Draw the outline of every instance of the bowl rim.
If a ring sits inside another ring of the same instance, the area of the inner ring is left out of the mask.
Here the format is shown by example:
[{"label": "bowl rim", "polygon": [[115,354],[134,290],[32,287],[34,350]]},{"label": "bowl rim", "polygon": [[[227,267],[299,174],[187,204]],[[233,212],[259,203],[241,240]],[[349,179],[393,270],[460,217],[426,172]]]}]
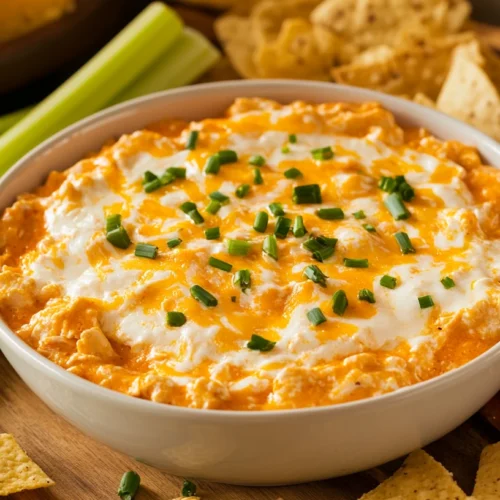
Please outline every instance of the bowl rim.
[{"label": "bowl rim", "polygon": [[[372,412],[377,406],[398,404],[409,398],[417,397],[424,392],[431,391],[453,382],[457,383],[482,365],[488,365],[492,358],[500,361],[500,341],[482,354],[463,365],[438,376],[388,393],[359,400],[316,407],[268,410],[231,410],[192,408],[161,403],[135,397],[104,387],[73,374],[43,356],[17,336],[0,317],[0,335],[5,339],[21,358],[29,359],[31,363],[38,365],[39,369],[47,372],[75,390],[88,393],[91,397],[109,402],[149,414],[178,416],[183,418],[227,420],[252,418],[262,420],[281,418],[299,418],[310,415],[320,415],[332,412],[336,414],[354,411]],[[324,82],[313,82],[305,80],[274,80],[239,80],[198,84],[171,90],[162,91],[134,99],[115,105],[81,120],[50,137],[20,159],[0,180],[0,190],[23,171],[39,156],[44,154],[57,144],[70,140],[74,134],[88,127],[104,121],[124,112],[132,110],[168,96],[173,97],[180,95],[198,94],[208,90],[232,87],[239,88],[253,88],[288,87],[304,86],[304,93],[309,88],[331,90],[333,84],[339,92],[355,96],[361,100],[379,102],[385,107],[394,107],[426,114],[441,122],[460,127],[473,139],[487,149],[498,158],[498,168],[500,168],[500,144],[471,126],[436,110],[396,97],[371,90]]]}]

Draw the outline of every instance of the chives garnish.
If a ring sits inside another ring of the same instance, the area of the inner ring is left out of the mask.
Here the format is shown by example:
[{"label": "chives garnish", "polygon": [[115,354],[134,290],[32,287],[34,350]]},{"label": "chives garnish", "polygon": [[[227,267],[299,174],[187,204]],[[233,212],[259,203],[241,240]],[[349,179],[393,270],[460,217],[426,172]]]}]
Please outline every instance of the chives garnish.
[{"label": "chives garnish", "polygon": [[397,284],[397,279],[394,277],[388,275],[384,275],[380,280],[380,285],[387,288],[391,289],[395,289]]},{"label": "chives garnish", "polygon": [[288,139],[288,141],[292,144],[298,143],[297,142],[297,138],[296,134],[289,134]]},{"label": "chives garnish", "polygon": [[397,220],[401,220],[408,219],[411,215],[405,206],[400,195],[397,193],[392,193],[387,196],[384,200],[384,204],[396,221]]},{"label": "chives garnish", "polygon": [[205,170],[204,170],[206,174],[213,174],[215,175],[219,173],[221,165],[220,157],[216,154],[209,157],[206,163]]},{"label": "chives garnish", "polygon": [[322,312],[320,308],[315,308],[307,312],[307,317],[311,323],[315,326],[317,326],[327,321],[326,318]]},{"label": "chives garnish", "polygon": [[307,240],[303,243],[304,248],[312,252],[312,255],[315,260],[322,262],[328,258],[333,255],[335,247],[337,243],[337,238],[329,238],[322,236],[318,237],[312,237]]},{"label": "chives garnish", "polygon": [[228,263],[211,256],[209,259],[209,265],[215,268],[226,272],[230,272],[231,271],[233,266],[232,265]]},{"label": "chives garnish", "polygon": [[199,136],[199,131],[191,131],[188,137],[188,139],[186,145],[186,149],[193,150],[196,148],[197,141]]},{"label": "chives garnish", "polygon": [[140,486],[140,477],[135,471],[129,471],[124,473],[121,479],[117,494],[123,500],[132,500],[135,496]]},{"label": "chives garnish", "polygon": [[237,153],[233,150],[222,150],[217,153],[221,165],[223,164],[234,163],[238,161],[238,157]]},{"label": "chives garnish", "polygon": [[334,157],[334,152],[330,146],[326,146],[328,147],[319,148],[311,150],[312,155],[315,160],[328,160]]},{"label": "chives garnish", "polygon": [[150,171],[145,171],[143,175],[143,179],[142,184],[144,185],[154,180],[158,179],[158,176],[152,172]]},{"label": "chives garnish", "polygon": [[308,265],[304,270],[304,274],[307,278],[323,287],[326,287],[326,281],[328,277],[315,265]]},{"label": "chives garnish", "polygon": [[258,232],[263,233],[266,231],[269,217],[267,213],[263,211],[259,211],[261,212],[258,212],[255,218],[253,229]]},{"label": "chives garnish", "polygon": [[453,279],[449,277],[446,277],[440,280],[445,289],[450,289],[456,286],[454,281]]},{"label": "chives garnish", "polygon": [[199,285],[195,285],[190,288],[190,292],[193,298],[202,303],[208,307],[213,307],[217,306],[218,302],[216,298],[211,294],[200,286]]},{"label": "chives garnish", "polygon": [[251,248],[251,244],[247,241],[243,240],[232,239],[228,239],[227,242],[228,254],[235,256],[246,256],[249,252]]},{"label": "chives garnish", "polygon": [[145,184],[144,185],[144,190],[146,193],[150,193],[155,191],[159,189],[163,186],[162,181],[158,178],[155,179]]},{"label": "chives garnish", "polygon": [[389,177],[383,176],[380,180],[378,185],[380,189],[386,192],[391,193],[395,192],[399,193],[404,201],[410,201],[414,198],[415,194],[413,188],[409,185],[404,176]]},{"label": "chives garnish", "polygon": [[206,239],[209,240],[214,240],[220,238],[220,228],[218,227],[212,227],[214,228],[209,228],[204,231]]},{"label": "chives garnish", "polygon": [[222,206],[220,202],[213,200],[211,200],[205,209],[206,212],[211,214],[214,215],[220,210],[221,206]]},{"label": "chives garnish", "polygon": [[107,241],[111,243],[114,246],[121,249],[127,249],[131,243],[129,236],[124,227],[121,226],[111,231],[106,233],[106,237]]},{"label": "chives garnish", "polygon": [[285,178],[290,179],[295,179],[303,176],[302,172],[298,169],[294,167],[285,171],[284,174]]},{"label": "chives garnish", "polygon": [[261,171],[259,168],[254,168],[253,171],[253,180],[254,184],[259,185],[263,184],[263,179]]},{"label": "chives garnish", "polygon": [[363,224],[362,227],[367,231],[372,233],[376,233],[376,228],[371,224]]},{"label": "chives garnish", "polygon": [[209,198],[222,204],[223,205],[229,202],[229,197],[217,191],[216,191],[209,194]]},{"label": "chives garnish", "polygon": [[394,234],[394,236],[400,247],[401,251],[403,254],[414,253],[416,252],[415,248],[413,247],[410,239],[407,233],[405,232],[399,232]]},{"label": "chives garnish", "polygon": [[340,220],[344,219],[344,213],[342,209],[340,208],[323,208],[316,211],[316,213],[319,218],[326,220]]},{"label": "chives garnish", "polygon": [[274,202],[269,205],[269,209],[274,216],[284,216],[285,214],[285,212],[281,203],[277,202]]},{"label": "chives garnish", "polygon": [[277,238],[281,239],[285,239],[287,236],[290,230],[290,228],[292,224],[292,220],[288,218],[281,216],[280,215],[277,219],[274,233]]},{"label": "chives garnish", "polygon": [[136,245],[135,252],[135,256],[140,257],[152,259],[155,259],[157,255],[158,251],[158,247],[150,244],[144,243],[139,243]]},{"label": "chives garnish", "polygon": [[174,248],[179,245],[181,244],[182,240],[179,238],[174,238],[169,240],[168,239],[167,246],[170,248]]},{"label": "chives garnish", "polygon": [[303,237],[307,232],[303,221],[303,217],[299,215],[295,218],[292,231],[294,236],[298,238]]},{"label": "chives garnish", "polygon": [[316,239],[318,243],[324,246],[330,247],[334,248],[339,240],[336,238],[330,238],[323,235],[319,235]]},{"label": "chives garnish", "polygon": [[204,220],[203,216],[199,213],[197,209],[194,209],[187,213],[187,214],[190,219],[196,224],[200,224],[204,222]]},{"label": "chives garnish", "polygon": [[186,321],[186,316],[181,312],[174,311],[170,311],[168,312],[167,313],[167,324],[168,326],[179,327],[185,324],[187,320]]},{"label": "chives garnish", "polygon": [[173,182],[176,178],[175,174],[167,171],[159,179],[162,186],[165,186]]},{"label": "chives garnish", "polygon": [[332,256],[334,252],[334,248],[332,247],[325,247],[318,250],[317,250],[312,253],[312,257],[316,260],[320,262],[324,262],[327,259]]},{"label": "chives garnish", "polygon": [[196,485],[192,482],[188,480],[184,480],[182,489],[180,494],[184,497],[191,497],[195,496],[196,492]]},{"label": "chives garnish", "polygon": [[290,151],[290,150],[289,146],[286,145],[281,148],[281,152],[284,154],[288,154]]},{"label": "chives garnish", "polygon": [[361,289],[358,293],[358,299],[361,301],[365,301],[371,303],[375,303],[376,301],[373,292],[368,289]]},{"label": "chives garnish", "polygon": [[252,165],[259,167],[264,166],[266,162],[265,158],[263,156],[259,155],[253,155],[249,160],[249,164]]},{"label": "chives garnish", "polygon": [[434,306],[435,305],[431,296],[429,295],[424,296],[418,297],[418,301],[421,309],[429,308]]},{"label": "chives garnish", "polygon": [[106,231],[107,233],[119,228],[121,225],[121,215],[119,214],[112,214],[106,218]]},{"label": "chives garnish", "polygon": [[181,210],[186,214],[197,208],[195,203],[189,201],[185,201],[180,207]]},{"label": "chives garnish", "polygon": [[306,185],[298,186],[294,187],[293,192],[292,198],[295,203],[300,204],[318,204],[322,202],[321,190],[318,184],[314,184],[310,185]]},{"label": "chives garnish", "polygon": [[250,271],[245,269],[244,270],[240,270],[236,272],[233,278],[233,284],[240,287],[240,288],[244,293],[251,285],[251,278]]},{"label": "chives garnish", "polygon": [[378,186],[380,189],[384,191],[389,193],[393,193],[396,189],[397,184],[396,179],[392,178],[393,177],[382,176],[379,181]]},{"label": "chives garnish", "polygon": [[173,175],[175,178],[180,179],[185,179],[186,177],[186,168],[180,167],[168,167],[165,173]]},{"label": "chives garnish", "polygon": [[273,349],[276,343],[268,340],[258,335],[253,334],[250,341],[247,344],[247,348],[253,350],[257,350],[263,352],[267,352]]},{"label": "chives garnish", "polygon": [[346,294],[343,290],[339,290],[333,294],[333,299],[332,308],[334,313],[342,317],[348,305],[348,300]]},{"label": "chives garnish", "polygon": [[234,304],[236,302],[237,298],[236,296],[231,296],[231,300]]},{"label": "chives garnish", "polygon": [[242,184],[236,189],[235,193],[238,198],[243,198],[249,193],[250,189],[250,185],[248,184]]},{"label": "chives garnish", "polygon": [[263,246],[263,252],[265,253],[275,260],[278,260],[278,248],[277,241],[275,235],[269,235],[264,239]]},{"label": "chives garnish", "polygon": [[344,258],[343,262],[345,267],[356,268],[368,268],[369,264],[369,263],[368,259],[356,259]]},{"label": "chives garnish", "polygon": [[363,210],[359,210],[359,211],[353,213],[354,218],[360,220],[358,219],[362,219],[366,218],[366,215],[364,211]]}]

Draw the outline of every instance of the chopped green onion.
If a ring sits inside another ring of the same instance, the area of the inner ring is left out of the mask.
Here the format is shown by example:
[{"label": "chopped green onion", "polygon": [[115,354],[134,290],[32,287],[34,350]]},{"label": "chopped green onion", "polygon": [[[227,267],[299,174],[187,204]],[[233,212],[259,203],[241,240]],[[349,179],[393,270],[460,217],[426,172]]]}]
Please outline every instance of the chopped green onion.
[{"label": "chopped green onion", "polygon": [[231,300],[234,304],[236,302],[237,298],[236,296],[231,296]]},{"label": "chopped green onion", "polygon": [[394,236],[400,247],[401,251],[403,254],[414,253],[416,252],[415,248],[413,247],[410,239],[407,233],[405,232],[399,232],[394,234]]},{"label": "chopped green onion", "polygon": [[269,209],[274,216],[284,216],[285,214],[285,212],[281,203],[277,202],[274,202],[269,205]]},{"label": "chopped green onion", "polygon": [[418,301],[421,309],[429,308],[434,306],[435,305],[431,296],[429,295],[425,295],[427,296],[418,297]]},{"label": "chopped green onion", "polygon": [[143,175],[143,179],[142,184],[144,185],[157,179],[158,179],[158,176],[152,172],[148,170],[149,171],[145,171]]},{"label": "chopped green onion", "polygon": [[290,179],[295,179],[303,176],[302,172],[298,169],[294,167],[285,171],[284,174],[285,178]]},{"label": "chopped green onion", "polygon": [[407,209],[404,204],[401,197],[398,193],[392,193],[387,196],[384,200],[384,204],[396,221],[397,220],[401,220],[408,219],[411,214]]},{"label": "chopped green onion", "polygon": [[196,492],[196,485],[192,482],[188,480],[184,480],[182,489],[180,494],[184,497],[191,497],[195,496]]},{"label": "chopped green onion", "polygon": [[397,279],[388,275],[384,275],[380,280],[380,285],[387,288],[391,289],[395,289],[397,284]]},{"label": "chopped green onion", "polygon": [[441,280],[441,282],[445,289],[450,289],[456,286],[454,281],[453,279],[449,277],[446,277]]},{"label": "chopped green onion", "polygon": [[221,206],[222,206],[220,202],[213,200],[211,200],[205,209],[206,212],[211,214],[214,215],[220,210]]},{"label": "chopped green onion", "polygon": [[278,248],[277,241],[275,235],[269,235],[264,239],[263,246],[263,252],[265,253],[275,260],[278,260]]},{"label": "chopped green onion", "polygon": [[215,175],[219,173],[221,165],[220,157],[216,154],[209,157],[207,161],[205,166],[205,170],[204,170],[206,174],[213,174]]},{"label": "chopped green onion", "polygon": [[188,217],[196,224],[200,224],[204,222],[204,219],[197,209],[194,209],[187,213]]},{"label": "chopped green onion", "polygon": [[166,172],[160,177],[160,181],[162,186],[165,186],[175,181],[176,177],[172,172]]},{"label": "chopped green onion", "polygon": [[318,240],[316,237],[310,237],[310,238],[306,240],[303,244],[304,248],[312,252],[319,250],[326,246],[324,245],[320,242]]},{"label": "chopped green onion", "polygon": [[364,211],[362,210],[356,211],[358,212],[353,213],[354,218],[360,220],[358,219],[362,219],[366,218],[366,215]]},{"label": "chopped green onion", "polygon": [[165,173],[173,175],[176,179],[185,179],[186,177],[186,168],[180,167],[168,167]]},{"label": "chopped green onion", "polygon": [[114,246],[121,249],[126,249],[130,246],[131,242],[127,232],[123,226],[121,226],[111,231],[106,233],[106,237],[107,241],[111,243]]},{"label": "chopped green onion", "polygon": [[343,290],[339,290],[333,294],[333,299],[332,308],[334,313],[340,316],[343,316],[348,305],[348,302],[346,294]]},{"label": "chopped green onion", "polygon": [[378,186],[381,190],[389,193],[393,193],[396,189],[397,185],[396,179],[392,178],[393,177],[382,176],[379,181]]},{"label": "chopped green onion", "polygon": [[290,153],[290,149],[288,145],[286,145],[281,148],[281,152],[284,154],[286,154]]},{"label": "chopped green onion", "polygon": [[227,239],[228,254],[235,256],[246,256],[249,252],[251,248],[251,244],[247,241],[243,240],[231,239]]},{"label": "chopped green onion", "polygon": [[238,198],[243,198],[249,193],[250,189],[250,185],[248,184],[242,184],[236,189],[235,193]]},{"label": "chopped green onion", "polygon": [[317,326],[327,321],[326,318],[322,312],[320,308],[315,308],[307,312],[307,317],[311,323],[315,326]]},{"label": "chopped green onion", "polygon": [[155,179],[145,184],[144,185],[144,190],[146,193],[150,193],[155,191],[163,187],[162,181],[158,178]]},{"label": "chopped green onion", "polygon": [[175,238],[168,240],[167,245],[170,248],[174,248],[182,243],[182,240],[179,238]]},{"label": "chopped green onion", "polygon": [[254,184],[259,185],[263,184],[263,179],[261,171],[259,168],[254,168],[253,171],[253,180]]},{"label": "chopped green onion", "polygon": [[303,237],[307,232],[306,228],[303,221],[303,217],[299,215],[295,218],[292,231],[294,236],[298,238]]},{"label": "chopped green onion", "polygon": [[288,218],[281,216],[280,215],[277,219],[274,233],[277,238],[281,239],[285,239],[287,236],[290,230],[290,228],[292,224],[292,220]]},{"label": "chopped green onion", "polygon": [[240,287],[243,292],[245,292],[251,285],[251,278],[250,271],[245,269],[244,270],[240,270],[236,272],[233,278],[233,284]]},{"label": "chopped green onion", "polygon": [[209,194],[209,198],[212,200],[217,201],[223,205],[224,205],[229,202],[229,197],[217,191],[216,191]]},{"label": "chopped green onion", "polygon": [[345,267],[356,268],[368,268],[369,264],[369,263],[368,259],[356,259],[344,258],[343,262]]},{"label": "chopped green onion", "polygon": [[112,214],[106,218],[106,231],[107,233],[119,228],[121,225],[121,215],[119,214]]},{"label": "chopped green onion", "polygon": [[362,227],[367,231],[372,233],[376,233],[376,228],[371,224],[363,224]]},{"label": "chopped green onion", "polygon": [[315,265],[308,265],[304,270],[304,274],[307,278],[323,287],[326,287],[326,281],[328,277]]},{"label": "chopped green onion", "polygon": [[253,155],[249,160],[249,164],[252,165],[259,167],[264,166],[266,162],[265,158],[263,156],[259,155]]},{"label": "chopped green onion", "polygon": [[263,352],[267,352],[273,349],[276,343],[268,340],[258,335],[253,334],[250,340],[247,344],[247,348],[253,350],[257,350]]},{"label": "chopped green onion", "polygon": [[335,248],[336,244],[337,244],[338,240],[337,238],[330,238],[323,235],[319,235],[316,239],[318,243],[324,246]]},{"label": "chopped green onion", "polygon": [[194,130],[190,132],[186,145],[186,149],[191,150],[197,149],[196,148],[196,146],[199,135],[199,131]]},{"label": "chopped green onion", "polygon": [[218,302],[216,298],[211,294],[200,286],[199,285],[195,285],[190,288],[190,292],[193,298],[202,303],[208,307],[213,307],[217,306]]},{"label": "chopped green onion", "polygon": [[209,259],[209,265],[215,268],[226,272],[230,272],[231,271],[233,266],[232,265],[228,263],[211,256]]},{"label": "chopped green onion", "polygon": [[181,210],[186,214],[197,208],[195,203],[189,201],[185,201],[180,207]]},{"label": "chopped green onion", "polygon": [[303,243],[304,248],[312,252],[312,255],[315,260],[322,262],[328,258],[333,255],[337,242],[337,238],[329,238],[322,236],[317,237],[312,237],[307,240]]},{"label": "chopped green onion", "polygon": [[298,143],[297,142],[297,138],[296,134],[289,134],[288,139],[288,141],[292,144]]},{"label": "chopped green onion", "polygon": [[334,252],[334,248],[330,247],[324,247],[312,253],[312,257],[316,260],[320,262],[324,262],[327,259],[332,256]]},{"label": "chopped green onion", "polygon": [[395,192],[399,193],[404,201],[410,201],[414,198],[415,194],[413,189],[407,182],[404,176],[388,177],[383,176],[380,180],[378,185],[380,189],[386,192],[391,193]]},{"label": "chopped green onion", "polygon": [[328,160],[334,157],[334,152],[330,146],[326,146],[328,147],[319,148],[311,150],[312,155],[315,160]]},{"label": "chopped green onion", "polygon": [[158,247],[150,244],[144,243],[139,243],[136,245],[135,252],[135,256],[140,257],[152,259],[155,259],[157,255],[158,251]]},{"label": "chopped green onion", "polygon": [[344,213],[342,209],[340,208],[323,208],[316,211],[316,213],[319,218],[326,220],[341,220],[345,218]]},{"label": "chopped green onion", "polygon": [[318,184],[313,184],[311,185],[306,185],[298,186],[294,187],[293,192],[293,201],[298,204],[318,204],[322,202],[321,190]]},{"label": "chopped green onion", "polygon": [[361,289],[358,293],[358,298],[360,301],[364,301],[374,304],[372,303],[376,303],[374,293],[368,289]]},{"label": "chopped green onion", "polygon": [[140,477],[135,471],[129,471],[124,473],[121,479],[117,494],[123,500],[132,500],[135,496],[140,486]]},{"label": "chopped green onion", "polygon": [[209,228],[204,231],[206,239],[208,240],[212,240],[219,239],[220,237],[220,228],[218,227],[212,227],[214,228]]},{"label": "chopped green onion", "polygon": [[267,213],[263,211],[259,211],[261,212],[258,212],[255,218],[253,229],[258,232],[263,233],[266,231],[269,217]]},{"label": "chopped green onion", "polygon": [[221,165],[224,164],[234,163],[238,161],[238,157],[237,153],[233,150],[222,150],[217,153]]},{"label": "chopped green onion", "polygon": [[185,324],[187,320],[186,321],[186,316],[181,312],[174,311],[170,311],[168,312],[167,313],[167,324],[168,326],[179,327]]}]

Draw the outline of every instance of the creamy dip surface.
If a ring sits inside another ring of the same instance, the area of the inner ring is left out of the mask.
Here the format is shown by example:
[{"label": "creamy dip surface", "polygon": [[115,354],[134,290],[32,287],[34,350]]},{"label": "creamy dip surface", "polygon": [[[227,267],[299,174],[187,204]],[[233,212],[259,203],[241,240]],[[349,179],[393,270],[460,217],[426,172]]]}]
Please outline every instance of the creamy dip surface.
[{"label": "creamy dip surface", "polygon": [[179,406],[241,410],[284,409],[334,404],[383,394],[439,375],[460,366],[492,347],[500,338],[500,171],[483,165],[475,149],[455,142],[441,142],[423,130],[402,130],[391,114],[376,103],[311,105],[299,101],[285,106],[267,100],[240,98],[223,117],[188,123],[171,119],[118,139],[64,172],[54,172],[36,193],[23,195],[3,215],[0,224],[0,314],[9,327],[37,351],[69,371],[98,384],[137,397]]}]

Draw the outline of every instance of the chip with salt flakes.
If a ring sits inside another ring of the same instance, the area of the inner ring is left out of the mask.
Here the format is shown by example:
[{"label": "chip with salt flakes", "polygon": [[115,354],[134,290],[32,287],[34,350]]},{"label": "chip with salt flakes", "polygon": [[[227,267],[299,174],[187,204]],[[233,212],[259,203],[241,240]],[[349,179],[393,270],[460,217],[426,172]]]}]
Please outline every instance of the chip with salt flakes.
[{"label": "chip with salt flakes", "polygon": [[473,495],[476,500],[489,500],[500,499],[500,442],[493,445],[487,446],[482,452],[476,479]]},{"label": "chip with salt flakes", "polygon": [[409,455],[401,467],[396,473],[370,492],[362,496],[360,500],[386,500],[400,497],[406,500],[465,500],[466,496],[453,479],[451,474],[446,469],[423,450],[417,450]]},{"label": "chip with salt flakes", "polygon": [[0,496],[5,496],[22,491],[48,487],[54,485],[54,481],[47,476],[26,454],[17,443],[12,435],[8,434],[0,434]]}]

